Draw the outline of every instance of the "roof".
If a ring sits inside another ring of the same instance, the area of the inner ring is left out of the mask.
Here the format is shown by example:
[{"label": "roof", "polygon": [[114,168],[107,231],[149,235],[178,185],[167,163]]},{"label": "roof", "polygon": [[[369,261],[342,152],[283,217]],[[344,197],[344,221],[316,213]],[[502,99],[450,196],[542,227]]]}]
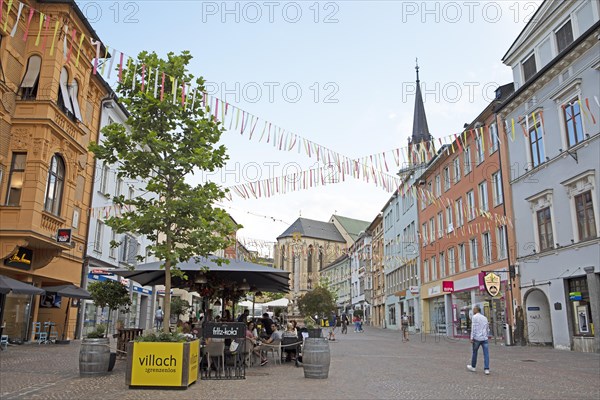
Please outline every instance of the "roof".
[{"label": "roof", "polygon": [[331,218],[335,217],[342,226],[346,232],[352,239],[354,241],[356,241],[360,235],[361,232],[365,231],[370,224],[370,221],[366,221],[354,219],[337,215],[335,215]]},{"label": "roof", "polygon": [[345,240],[333,223],[314,220],[300,217],[281,234],[276,238],[278,239],[288,237],[292,237],[294,232],[299,232],[304,237],[308,237],[312,238],[345,243]]},{"label": "roof", "polygon": [[419,143],[424,141],[428,141],[431,139],[431,135],[429,131],[422,96],[420,87],[419,72],[418,73],[419,68],[417,64],[416,70],[417,74],[415,103],[414,110],[412,135],[411,139],[412,143]]}]

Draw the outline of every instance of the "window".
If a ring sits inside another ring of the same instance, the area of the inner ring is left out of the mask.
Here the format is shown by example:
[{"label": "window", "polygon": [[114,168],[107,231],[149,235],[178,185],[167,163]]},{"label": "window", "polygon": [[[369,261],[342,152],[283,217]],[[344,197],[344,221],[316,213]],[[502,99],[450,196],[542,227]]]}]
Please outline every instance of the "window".
[{"label": "window", "polygon": [[449,275],[453,275],[456,272],[455,267],[456,260],[455,259],[455,251],[454,247],[450,248],[447,251],[449,271]]},{"label": "window", "polygon": [[499,140],[497,124],[495,123],[494,123],[489,126],[490,142],[491,146],[490,147],[490,154],[492,154],[498,150],[499,146]]},{"label": "window", "polygon": [[388,307],[388,320],[390,325],[396,325],[396,318],[395,305],[391,305],[389,306]]},{"label": "window", "polygon": [[25,177],[25,170],[27,153],[13,153],[9,175],[6,201],[6,205],[13,206],[19,206]]},{"label": "window", "polygon": [[538,166],[545,161],[545,154],[543,140],[543,132],[540,121],[537,121],[537,124],[533,124],[529,129],[529,142],[531,161],[532,165],[534,168]]},{"label": "window", "polygon": [[428,182],[427,187],[428,192],[429,196],[425,196],[428,197],[428,205],[432,204],[433,200],[433,184],[432,182]]},{"label": "window", "polygon": [[103,164],[101,172],[100,184],[100,188],[99,191],[103,194],[107,194],[108,179],[109,177],[110,172],[110,168],[107,164]]},{"label": "window", "polygon": [[442,193],[441,188],[441,178],[439,174],[435,176],[435,193],[434,193],[436,198],[441,196]]},{"label": "window", "polygon": [[127,264],[134,265],[137,261],[137,257],[139,244],[133,236],[129,235],[125,235],[123,238],[120,249],[120,256],[119,261]]},{"label": "window", "polygon": [[579,33],[580,35],[582,34],[593,25],[596,21],[595,15],[590,0],[586,0],[584,5],[577,10],[575,14]]},{"label": "window", "polygon": [[459,272],[462,272],[466,270],[466,260],[465,245],[466,244],[462,243],[458,245],[458,249],[459,255],[458,253],[459,259]]},{"label": "window", "polygon": [[133,187],[129,187],[129,197],[127,198],[132,199],[133,199],[135,194],[135,191]]},{"label": "window", "polygon": [[537,71],[536,66],[535,57],[533,53],[529,58],[522,62],[523,73],[524,81],[530,80],[529,79],[533,76],[534,76]]},{"label": "window", "polygon": [[34,55],[29,58],[27,66],[27,69],[22,82],[20,86],[20,94],[22,100],[33,100],[36,98],[37,94],[39,79],[41,64],[42,60],[40,56]]},{"label": "window", "polygon": [[497,238],[496,238],[498,245],[498,260],[506,259],[507,255],[507,245],[506,230],[506,226],[501,226],[497,228]]},{"label": "window", "polygon": [[114,259],[115,257],[116,259],[116,247],[112,247],[112,242],[116,242],[117,240],[117,235],[115,231],[111,229],[111,246],[109,249],[109,257]]},{"label": "window", "polygon": [[573,42],[573,33],[571,24],[570,20],[566,23],[559,29],[555,33],[558,53],[562,52],[566,48]]},{"label": "window", "polygon": [[471,151],[470,146],[466,146],[464,150],[464,174],[466,175],[470,173],[471,171]]},{"label": "window", "polygon": [[578,97],[576,97],[562,107],[565,125],[565,129],[569,148],[579,143],[584,140],[584,136],[581,112],[578,100]]},{"label": "window", "polygon": [[396,219],[398,222],[400,214],[399,209],[399,204],[397,201],[395,205],[396,213]]},{"label": "window", "polygon": [[540,62],[540,67],[542,67],[546,65],[553,59],[552,50],[551,39],[549,35],[538,47],[537,52],[538,50],[538,58]]},{"label": "window", "polygon": [[453,221],[453,217],[452,208],[451,206],[447,206],[446,209],[446,213],[447,229],[448,234],[454,230]]},{"label": "window", "polygon": [[477,246],[477,239],[473,237],[470,241],[470,268],[473,269],[478,267]]},{"label": "window", "polygon": [[485,150],[483,146],[482,135],[478,135],[477,130],[475,132],[476,156],[476,161],[477,165],[481,164],[484,161],[485,157]]},{"label": "window", "polygon": [[430,281],[429,276],[429,262],[428,260],[424,260],[423,264],[424,266],[424,281],[423,283],[429,282]]},{"label": "window", "polygon": [[423,246],[426,246],[428,241],[427,223],[423,223],[422,226],[422,234]]},{"label": "window", "polygon": [[473,191],[472,190],[468,192],[466,196],[467,200],[467,209],[468,217],[469,221],[474,219],[475,217],[475,200]]},{"label": "window", "polygon": [[97,221],[94,239],[94,248],[93,246],[94,251],[99,252],[97,253],[102,253],[102,241],[104,228],[104,224],[102,221],[98,220]]},{"label": "window", "polygon": [[593,337],[593,332],[591,326],[595,324],[592,318],[590,294],[586,277],[582,275],[582,277],[573,278],[568,280],[568,289],[569,293],[576,292],[581,294],[581,300],[574,301],[570,301],[569,307],[572,307],[571,310],[572,325],[574,330],[574,334],[578,336],[589,336]]},{"label": "window", "polygon": [[117,197],[121,196],[122,192],[123,180],[120,178],[118,178],[116,182],[115,196]]},{"label": "window", "polygon": [[484,181],[478,185],[479,192],[479,208],[484,211],[488,211],[489,209],[488,198],[487,183],[488,182]]},{"label": "window", "polygon": [[313,246],[311,245],[309,245],[307,253],[307,265],[306,270],[308,274],[311,274],[313,271],[313,260],[314,256],[313,251]]},{"label": "window", "polygon": [[451,183],[450,178],[450,172],[449,167],[445,167],[443,170],[444,189],[444,191],[448,191],[450,187]]},{"label": "window", "polygon": [[445,253],[443,252],[442,251],[439,255],[439,260],[440,274],[440,278],[442,278],[446,276],[446,266]]},{"label": "window", "polygon": [[482,250],[483,254],[483,260],[484,264],[488,264],[491,263],[492,259],[491,248],[491,240],[489,231],[482,234],[483,248]]},{"label": "window", "polygon": [[455,184],[460,181],[461,177],[460,158],[458,155],[453,161],[454,182]]},{"label": "window", "polygon": [[584,240],[597,237],[594,211],[591,190],[575,196],[575,204],[577,224],[578,228],[579,240]]},{"label": "window", "polygon": [[553,232],[551,220],[551,214],[550,207],[545,207],[544,209],[538,210],[536,214],[537,218],[538,236],[539,245],[540,251],[544,251],[553,248],[554,240],[553,236]]},{"label": "window", "polygon": [[438,237],[441,238],[443,237],[444,233],[444,223],[443,212],[439,212],[437,216],[438,222],[437,220],[438,226]]},{"label": "window", "polygon": [[68,83],[69,78],[67,70],[63,67],[61,71],[60,79],[59,84],[59,95],[57,103],[59,108],[70,118],[74,120],[75,116],[70,97]]},{"label": "window", "polygon": [[431,218],[429,222],[430,226],[429,225],[430,241],[432,244],[435,240],[435,219],[433,218]]},{"label": "window", "polygon": [[48,176],[44,206],[44,210],[58,216],[59,214],[60,216],[65,173],[65,168],[63,159],[59,155],[55,154],[51,160]]},{"label": "window", "polygon": [[437,261],[436,256],[433,256],[431,259],[431,280],[433,281],[437,280]]},{"label": "window", "polygon": [[456,227],[460,227],[462,226],[464,222],[463,209],[463,204],[462,197],[456,200],[455,204],[456,210],[455,215],[456,213]]},{"label": "window", "polygon": [[495,172],[497,173],[492,174],[493,196],[493,201],[494,207],[495,207],[503,203],[503,197],[502,182],[501,171]]}]

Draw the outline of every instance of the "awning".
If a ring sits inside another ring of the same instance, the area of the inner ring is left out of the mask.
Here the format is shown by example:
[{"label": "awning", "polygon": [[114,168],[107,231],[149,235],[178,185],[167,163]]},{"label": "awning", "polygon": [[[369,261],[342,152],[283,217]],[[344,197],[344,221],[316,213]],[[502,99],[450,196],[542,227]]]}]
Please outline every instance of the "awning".
[{"label": "awning", "polygon": [[[288,293],[289,289],[289,272],[245,261],[235,260],[229,260],[228,264],[217,265],[214,258],[202,258],[194,259],[176,264],[178,268],[186,273],[188,280],[172,277],[172,288],[184,288],[192,286],[197,275],[203,272],[217,279],[233,284],[241,284],[245,280],[255,291],[276,292]],[[135,281],[143,286],[150,285],[165,285],[165,273],[162,267],[163,261],[137,265],[134,269],[120,269],[110,270],[115,274]]]},{"label": "awning", "polygon": [[17,294],[40,295],[45,293],[45,290],[36,287],[30,284],[22,282],[6,276],[0,274],[0,294],[6,294],[10,292]]},{"label": "awning", "polygon": [[71,284],[67,284],[69,285],[65,285],[42,287],[46,292],[50,294],[57,294],[61,296],[78,299],[91,299],[91,294],[86,290]]}]

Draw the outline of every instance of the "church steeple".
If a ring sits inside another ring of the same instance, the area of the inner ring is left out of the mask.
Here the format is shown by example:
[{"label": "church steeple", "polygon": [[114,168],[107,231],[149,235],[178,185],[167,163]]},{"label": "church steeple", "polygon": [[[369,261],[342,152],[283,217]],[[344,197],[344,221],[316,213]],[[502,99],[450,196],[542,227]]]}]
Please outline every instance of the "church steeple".
[{"label": "church steeple", "polygon": [[419,70],[418,59],[416,59],[416,92],[413,122],[413,127],[411,141],[412,144],[420,143],[424,141],[428,141],[432,139],[432,137],[429,131],[420,87]]}]

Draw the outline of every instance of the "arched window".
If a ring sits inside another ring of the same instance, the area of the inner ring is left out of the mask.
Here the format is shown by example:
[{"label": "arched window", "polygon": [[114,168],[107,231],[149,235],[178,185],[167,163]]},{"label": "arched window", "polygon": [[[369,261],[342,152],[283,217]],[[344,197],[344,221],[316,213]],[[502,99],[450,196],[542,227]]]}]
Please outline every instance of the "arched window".
[{"label": "arched window", "polygon": [[39,78],[42,60],[40,56],[36,55],[32,55],[28,60],[27,69],[22,82],[20,86],[20,92],[22,100],[33,100],[36,98],[37,94]]},{"label": "arched window", "polygon": [[322,246],[320,246],[319,249],[319,254],[318,258],[319,266],[319,270],[322,270],[323,268],[323,254],[324,250]]},{"label": "arched window", "polygon": [[280,245],[280,269],[282,270],[286,269],[284,268],[285,262],[285,244],[281,244],[283,245]]},{"label": "arched window", "polygon": [[55,215],[60,216],[65,173],[65,167],[64,162],[61,156],[55,153],[51,160],[48,176],[44,207],[45,211],[49,212]]},{"label": "arched window", "polygon": [[308,248],[307,259],[307,273],[310,275],[313,271],[313,247],[311,244]]}]

